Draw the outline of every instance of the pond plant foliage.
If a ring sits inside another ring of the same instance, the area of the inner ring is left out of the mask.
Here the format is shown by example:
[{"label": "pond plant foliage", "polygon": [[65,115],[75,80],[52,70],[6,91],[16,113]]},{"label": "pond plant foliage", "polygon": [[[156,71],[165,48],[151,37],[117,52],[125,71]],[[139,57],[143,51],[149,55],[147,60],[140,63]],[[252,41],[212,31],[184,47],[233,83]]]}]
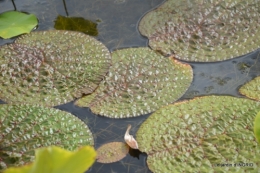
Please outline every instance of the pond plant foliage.
[{"label": "pond plant foliage", "polygon": [[[84,97],[78,100],[76,104],[80,106],[90,107],[91,111],[97,114],[113,118],[122,118],[140,116],[140,115],[149,113],[164,105],[174,102],[182,96],[191,84],[193,77],[191,66],[180,62],[171,57],[167,58],[148,48],[128,48],[126,49],[122,49],[112,52],[112,64],[108,73],[97,89],[92,95]],[[86,104],[84,104],[84,100],[86,100]]]},{"label": "pond plant foliage", "polygon": [[31,105],[14,105],[0,104],[0,133],[1,131],[0,140],[0,170],[12,166],[19,166],[33,161],[34,157],[34,149],[35,149],[47,146],[56,145],[68,150],[74,150],[83,145],[94,145],[94,142],[92,134],[87,126],[79,119],[71,114],[57,109]]},{"label": "pond plant foliage", "polygon": [[260,144],[260,112],[258,112],[255,118],[254,125],[254,130],[255,136],[259,144]]},{"label": "pond plant foliage", "polygon": [[[203,97],[198,97],[194,99],[185,101],[177,102],[171,105],[165,106],[156,111],[142,124],[137,133],[136,137],[140,150],[148,154],[147,164],[151,171],[156,172],[230,172],[260,172],[260,147],[255,138],[253,123],[256,115],[260,109],[260,103],[249,99],[226,96],[205,96]],[[239,166],[233,165],[240,163],[250,163],[250,166]],[[217,165],[226,163],[234,164],[229,166]]]},{"label": "pond plant foliage", "polygon": [[35,154],[35,160],[34,162],[27,165],[15,168],[9,168],[4,171],[4,173],[82,173],[88,169],[94,162],[95,161],[96,153],[93,147],[88,146],[84,146],[79,149],[75,151],[69,151],[59,147],[53,146],[48,146],[50,147],[39,148],[41,149],[36,149]]},{"label": "pond plant foliage", "polygon": [[55,21],[55,23],[54,28],[58,30],[62,30],[77,31],[82,32],[88,35],[94,36],[98,36],[97,23],[95,23],[90,20],[85,19],[81,17],[69,17],[58,15]]},{"label": "pond plant foliage", "polygon": [[96,152],[97,152],[97,162],[104,163],[110,163],[118,161],[122,159],[128,154],[129,150],[129,146],[124,142],[112,142],[104,144],[98,148]]},{"label": "pond plant foliage", "polygon": [[259,89],[260,83],[260,76],[256,77],[252,80],[245,84],[239,88],[239,92],[243,95],[247,97],[255,100],[260,101],[260,87]]},{"label": "pond plant foliage", "polygon": [[260,44],[260,24],[259,20],[260,16],[260,1],[252,0],[231,0],[227,1],[223,0],[214,1],[210,0],[205,1],[197,0],[188,1],[188,0],[168,0],[158,8],[146,14],[139,23],[139,29],[142,35],[148,37],[149,41],[149,46],[153,49],[161,52],[165,55],[174,55],[176,58],[187,61],[206,62],[222,61],[246,54],[259,48]]},{"label": "pond plant foliage", "polygon": [[108,50],[102,43],[87,35],[79,32],[50,30],[51,31],[43,31],[33,32],[18,38],[13,44],[5,45],[0,47],[0,84],[0,99],[8,103],[19,103],[38,104],[48,106],[53,106],[63,104],[82,96],[82,94],[88,94],[94,91],[107,72],[110,65],[111,58]]},{"label": "pond plant foliage", "polygon": [[29,33],[36,27],[38,23],[38,19],[37,18],[34,14],[27,14],[22,12],[16,11],[6,11],[8,12],[1,13],[0,16],[0,37],[6,39],[23,34],[28,33]]},{"label": "pond plant foliage", "polygon": [[[51,30],[34,32],[20,37],[11,44],[0,46],[0,99],[9,104],[0,105],[0,170],[8,167],[21,165],[31,162],[34,158],[34,149],[36,149],[36,159],[34,163],[27,165],[20,169],[25,173],[32,170],[44,170],[41,158],[53,158],[61,167],[54,167],[60,172],[65,173],[76,165],[82,155],[55,147],[39,148],[54,145],[70,150],[74,150],[80,146],[87,145],[94,146],[93,137],[88,127],[81,121],[70,114],[50,107],[69,102],[77,98],[76,105],[83,107],[89,107],[93,113],[112,118],[125,118],[134,117],[153,112],[140,127],[136,135],[140,151],[148,153],[147,163],[150,170],[156,172],[260,172],[260,148],[259,143],[260,137],[260,121],[259,84],[260,78],[258,77],[241,87],[238,92],[250,98],[238,98],[230,96],[207,96],[176,102],[188,89],[193,79],[193,72],[191,66],[178,60],[201,62],[211,62],[227,60],[254,51],[259,47],[260,23],[260,1],[251,0],[245,1],[239,0],[199,1],[168,0],[158,8],[146,14],[140,22],[139,27],[141,34],[148,37],[151,49],[147,47],[120,49],[110,53],[104,45],[92,37],[80,32]],[[111,163],[123,159],[130,149],[124,142],[109,142],[97,149],[97,162],[104,163]],[[92,164],[95,153],[90,154],[91,161],[78,167],[81,172]],[[58,153],[68,156],[62,160],[51,154]],[[58,16],[57,23],[64,18],[69,24],[72,18]],[[6,33],[7,27],[2,31],[0,25],[0,36],[5,38],[13,36],[1,36]],[[246,167],[233,165],[241,163],[251,163]],[[8,169],[5,173],[11,173],[17,169]],[[233,164],[228,166],[217,165],[227,163]],[[13,18],[14,13],[4,19]],[[20,26],[18,21],[14,26]],[[1,13],[0,18],[6,16]],[[98,33],[93,31],[94,35]]]}]

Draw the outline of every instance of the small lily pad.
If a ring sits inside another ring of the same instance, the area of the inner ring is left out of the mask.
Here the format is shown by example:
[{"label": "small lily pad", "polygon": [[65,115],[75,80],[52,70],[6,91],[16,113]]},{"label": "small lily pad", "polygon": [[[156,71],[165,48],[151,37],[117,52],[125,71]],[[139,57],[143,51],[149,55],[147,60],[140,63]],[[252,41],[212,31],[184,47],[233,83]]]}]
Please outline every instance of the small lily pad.
[{"label": "small lily pad", "polygon": [[73,152],[54,146],[50,146],[50,147],[41,148],[36,150],[35,159],[34,163],[32,164],[23,166],[23,167],[14,168],[10,168],[6,169],[4,173],[59,173],[81,173],[85,171],[94,163],[96,155],[94,148],[89,146],[85,146]]},{"label": "small lily pad", "polygon": [[36,27],[38,23],[37,17],[33,14],[28,14],[16,11],[10,11],[0,14],[0,37],[7,39],[16,36],[26,33],[30,33],[32,29]]},{"label": "small lily pad", "polygon": [[[175,101],[182,96],[191,84],[193,76],[191,66],[180,62],[170,57],[166,58],[154,51],[148,48],[130,48],[114,51],[112,54],[112,64],[106,77],[100,84],[96,91],[92,94],[85,97],[92,97],[90,98],[80,98],[77,103],[81,106],[90,107],[91,111],[97,114],[113,118],[122,118],[138,116],[154,111],[163,105],[166,105]],[[82,104],[86,99],[86,105]]]},{"label": "small lily pad", "polygon": [[56,17],[54,28],[58,30],[66,30],[75,31],[79,31],[92,36],[97,36],[98,34],[97,25],[98,24],[86,19],[85,19],[81,17],[67,17],[59,15],[58,15],[57,19]]},{"label": "small lily pad", "polygon": [[129,148],[127,144],[122,142],[111,142],[103,145],[97,149],[97,162],[104,163],[109,163],[116,162],[124,158],[127,154],[129,152]]},{"label": "small lily pad", "polygon": [[62,147],[69,150],[74,150],[83,145],[94,145],[93,137],[88,127],[79,119],[69,113],[52,108],[47,108],[29,105],[8,105],[2,104],[0,107],[0,129],[1,133],[0,138],[0,170],[12,166],[16,166],[23,165],[34,160],[34,149],[54,145]]},{"label": "small lily pad", "polygon": [[[257,142],[254,136],[253,124],[255,116],[260,110],[260,103],[252,100],[227,96],[205,96],[186,101],[179,102],[161,108],[151,115],[140,127],[136,135],[136,139],[139,145],[139,149],[148,154],[147,164],[151,171],[156,172],[236,172],[260,172],[260,146]],[[233,165],[240,163],[250,163],[250,166],[243,167]],[[221,164],[232,164],[232,166],[224,166]]]},{"label": "small lily pad", "polygon": [[14,44],[5,45],[0,48],[0,99],[8,103],[22,103],[39,104],[47,106],[54,106],[68,102],[85,94],[92,93],[96,88],[107,72],[110,66],[111,57],[109,51],[103,44],[92,37],[82,33],[70,31],[61,31],[53,30],[51,31],[43,31],[35,32],[22,36],[16,40]]},{"label": "small lily pad", "polygon": [[245,96],[255,100],[260,101],[260,76],[259,76],[255,78],[244,85],[239,89],[239,91],[242,95],[246,95]]},{"label": "small lily pad", "polygon": [[146,14],[139,23],[139,29],[142,35],[147,36],[149,40],[149,46],[153,49],[161,52],[166,55],[172,55],[179,59],[187,61],[207,62],[220,61],[229,59],[246,54],[259,48],[260,46],[260,24],[259,20],[260,16],[260,1],[250,0],[244,1],[240,0],[218,1],[186,0],[168,0],[158,8]]}]

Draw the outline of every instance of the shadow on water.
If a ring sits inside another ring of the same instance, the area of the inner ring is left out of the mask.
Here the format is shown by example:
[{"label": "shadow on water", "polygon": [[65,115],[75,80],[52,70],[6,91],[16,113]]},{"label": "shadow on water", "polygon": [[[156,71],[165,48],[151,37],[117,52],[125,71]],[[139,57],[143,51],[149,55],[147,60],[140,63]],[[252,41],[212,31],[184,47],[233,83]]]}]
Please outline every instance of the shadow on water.
[{"label": "shadow on water", "polygon": [[[58,15],[69,16],[67,15],[87,18],[93,21],[100,21],[97,26],[99,34],[95,37],[106,45],[110,50],[114,50],[118,48],[143,46],[147,46],[147,39],[141,36],[137,28],[139,19],[148,11],[159,5],[164,0],[145,0],[141,1],[137,0],[103,0],[89,1],[77,0],[77,4],[73,1],[66,1],[66,8],[64,9],[64,1],[60,1],[50,0],[46,1],[40,0],[22,0],[15,1],[17,10],[25,11],[31,13],[36,14],[39,20],[39,26],[38,30],[45,30],[54,29],[54,22]],[[189,99],[198,96],[217,94],[220,95],[231,95],[241,97],[238,92],[239,87],[255,77],[260,75],[260,51],[258,50],[243,56],[226,61],[211,63],[188,63],[193,67],[194,77],[192,84],[185,94],[181,99]],[[122,119],[112,119],[93,114],[89,108],[79,108],[71,102],[66,104],[55,107],[56,108],[69,112],[83,120],[90,128],[94,136],[96,149],[105,143],[116,141],[123,142],[126,129],[128,124],[132,125],[131,133],[135,134],[142,123],[150,114],[134,118]],[[108,164],[95,163],[87,172],[92,173],[143,173],[150,172],[146,164],[146,154],[131,150],[127,156],[119,162]],[[15,10],[11,0],[0,0],[0,13],[10,10]],[[0,39],[0,46],[13,41],[13,39],[6,40]]]}]

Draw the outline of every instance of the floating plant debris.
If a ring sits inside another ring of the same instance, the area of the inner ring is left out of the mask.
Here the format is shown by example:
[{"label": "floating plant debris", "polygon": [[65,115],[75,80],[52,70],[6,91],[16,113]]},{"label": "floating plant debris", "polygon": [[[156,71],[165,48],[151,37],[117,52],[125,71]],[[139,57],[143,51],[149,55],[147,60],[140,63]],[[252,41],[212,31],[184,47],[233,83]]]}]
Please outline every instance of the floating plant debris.
[{"label": "floating plant debris", "polygon": [[[83,106],[84,104],[84,99],[86,99],[85,107],[89,107],[94,113],[113,118],[122,118],[139,116],[154,111],[163,105],[166,105],[175,101],[183,95],[190,85],[193,77],[191,65],[181,63],[173,58],[166,58],[148,48],[130,48],[126,49],[123,49],[112,52],[112,64],[106,77],[100,84],[96,91],[92,94],[96,96],[91,95],[78,99],[78,105]],[[92,98],[85,98],[90,97]]]},{"label": "floating plant debris", "polygon": [[130,147],[134,149],[138,149],[138,143],[137,142],[132,135],[129,134],[130,128],[131,130],[131,125],[129,124],[125,133],[124,139],[125,141],[128,145]]},{"label": "floating plant debris", "polygon": [[[173,169],[176,172],[260,172],[260,146],[257,142],[254,136],[253,123],[256,115],[260,109],[260,103],[249,99],[239,98],[228,96],[203,96],[188,101],[178,102],[161,108],[151,115],[140,127],[136,135],[136,139],[139,145],[139,150],[148,154],[147,164],[151,171],[156,172],[171,172]],[[251,165],[246,167],[233,165],[224,167],[215,164],[228,163],[232,164],[239,163],[250,163]]]},{"label": "floating plant debris", "polygon": [[79,31],[92,36],[97,36],[98,34],[97,25],[98,24],[86,19],[85,19],[81,17],[67,17],[59,15],[58,15],[57,19],[56,17],[54,28],[58,30],[66,30],[75,31]]},{"label": "floating plant debris", "polygon": [[2,104],[0,107],[0,133],[1,131],[0,140],[0,170],[12,166],[23,165],[34,160],[34,149],[47,146],[56,145],[68,150],[74,150],[83,145],[94,145],[93,137],[88,127],[79,119],[69,113],[52,108],[47,108],[29,105],[10,105]]},{"label": "floating plant debris", "polygon": [[176,58],[187,61],[194,61],[205,62],[220,61],[243,55],[259,48],[260,46],[260,24],[259,20],[260,16],[260,1],[251,0],[245,1],[240,0],[218,1],[208,1],[194,0],[190,1],[176,0],[168,0],[158,8],[146,14],[140,22],[139,27],[141,34],[148,37],[151,48],[168,55],[174,55]]},{"label": "floating plant debris", "polygon": [[53,106],[65,103],[82,96],[83,93],[88,94],[94,91],[109,69],[111,59],[109,51],[102,43],[91,37],[82,33],[70,31],[61,31],[54,30],[50,31],[45,31],[33,32],[18,38],[14,44],[6,45],[0,47],[0,99],[8,103],[22,103],[39,104],[49,106]]}]

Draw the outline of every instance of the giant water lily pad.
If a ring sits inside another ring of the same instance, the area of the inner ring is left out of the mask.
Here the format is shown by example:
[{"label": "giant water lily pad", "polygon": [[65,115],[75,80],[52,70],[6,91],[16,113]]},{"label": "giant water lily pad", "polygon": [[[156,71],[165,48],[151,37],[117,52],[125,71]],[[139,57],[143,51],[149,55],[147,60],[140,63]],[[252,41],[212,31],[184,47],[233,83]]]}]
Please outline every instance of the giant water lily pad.
[{"label": "giant water lily pad", "polygon": [[97,149],[97,162],[104,163],[110,163],[118,161],[122,159],[126,156],[129,151],[129,147],[126,143],[122,142],[111,142],[103,145]]},{"label": "giant water lily pad", "polygon": [[[247,99],[228,96],[206,96],[187,101],[180,102],[167,106],[161,108],[154,113],[142,124],[137,133],[136,137],[140,150],[148,154],[148,158],[147,162],[150,169],[154,172],[219,172],[260,172],[260,147],[254,136],[253,125],[255,116],[260,109],[260,103]],[[235,166],[234,163],[250,163],[250,166]],[[234,164],[231,166],[221,166],[221,164]]]},{"label": "giant water lily pad", "polygon": [[149,45],[154,49],[162,52],[165,54],[171,54],[180,59],[188,61],[198,61],[202,62],[227,60],[228,59],[245,54],[257,49],[260,45],[260,24],[259,20],[260,16],[260,1],[250,0],[246,1],[240,0],[231,0],[227,1],[223,0],[217,1],[208,1],[194,0],[190,1],[186,0],[169,0],[157,9],[146,14],[141,21],[139,27],[141,34],[147,36],[149,39]]},{"label": "giant water lily pad", "polygon": [[[181,63],[171,58],[166,58],[148,48],[130,48],[128,49],[124,49],[118,50],[112,53],[112,65],[105,79],[101,83],[95,92],[94,91],[95,96],[90,95],[91,99],[86,98],[86,107],[89,107],[94,113],[113,118],[118,118],[133,117],[152,112],[163,105],[166,105],[175,101],[183,95],[191,83],[193,77],[191,65]],[[79,106],[83,105],[84,100],[79,99]]]},{"label": "giant water lily pad", "polygon": [[0,37],[4,38],[5,39],[9,38],[22,34],[26,33],[30,33],[32,29],[36,27],[38,23],[37,17],[33,14],[28,14],[16,11],[10,11],[0,14]]},{"label": "giant water lily pad", "polygon": [[69,113],[52,108],[47,108],[28,105],[0,105],[0,133],[1,131],[0,140],[0,170],[10,166],[22,165],[33,160],[34,156],[34,149],[46,146],[55,145],[70,150],[74,150],[83,145],[93,145],[93,137],[88,127],[79,119]]},{"label": "giant water lily pad", "polygon": [[250,81],[244,85],[239,89],[239,92],[247,97],[254,99],[259,101],[260,99],[260,76],[258,77],[257,77]]},{"label": "giant water lily pad", "polygon": [[0,99],[1,99],[8,103],[24,103],[41,104],[51,106],[62,104],[82,96],[83,93],[88,94],[93,92],[107,72],[110,65],[111,58],[108,49],[100,42],[91,37],[79,32],[67,31],[41,31],[28,34],[17,39],[14,44],[6,45],[0,47],[0,68],[1,72],[0,77]]}]

